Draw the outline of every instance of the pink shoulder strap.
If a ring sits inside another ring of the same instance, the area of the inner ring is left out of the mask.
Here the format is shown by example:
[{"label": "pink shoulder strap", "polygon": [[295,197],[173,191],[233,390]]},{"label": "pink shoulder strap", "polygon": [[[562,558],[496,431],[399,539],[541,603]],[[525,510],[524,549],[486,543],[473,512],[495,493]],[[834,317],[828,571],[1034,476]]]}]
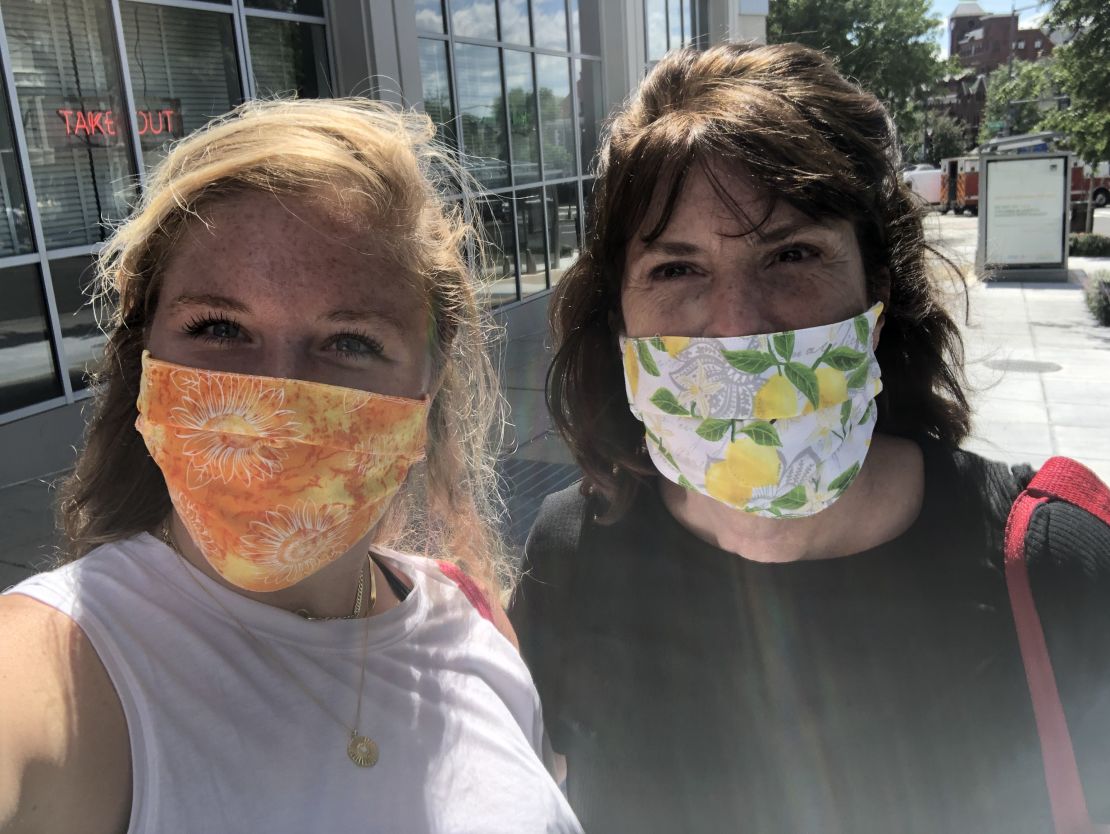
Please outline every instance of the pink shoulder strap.
[{"label": "pink shoulder strap", "polygon": [[1056,834],[1087,834],[1110,829],[1103,826],[1093,826],[1090,820],[1082,784],[1043,631],[1030,586],[1025,555],[1025,537],[1035,508],[1051,500],[1062,500],[1074,504],[1110,524],[1110,491],[1089,469],[1069,458],[1055,457],[1047,461],[1014,503],[1007,522],[1005,534],[1005,575],[1041,747],[1043,763]]},{"label": "pink shoulder strap", "polygon": [[481,616],[492,623],[494,622],[492,611],[489,601],[473,579],[468,576],[454,563],[444,560],[439,560],[437,564],[443,574],[453,581]]}]

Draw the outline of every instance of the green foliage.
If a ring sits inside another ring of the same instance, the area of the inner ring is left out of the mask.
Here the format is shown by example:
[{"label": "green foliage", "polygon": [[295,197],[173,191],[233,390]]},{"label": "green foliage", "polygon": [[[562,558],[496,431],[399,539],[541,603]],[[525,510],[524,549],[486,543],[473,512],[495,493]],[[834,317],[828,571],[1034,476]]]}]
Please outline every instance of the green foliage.
[{"label": "green foliage", "polygon": [[1073,35],[1069,41],[1054,51],[1058,80],[1062,89],[1070,98],[1070,108],[1051,114],[1045,125],[1068,134],[1070,146],[1088,163],[1110,161],[1110,4],[1104,0],[1055,0],[1047,22],[1048,27]]},{"label": "green foliage", "polygon": [[[968,139],[968,127],[965,122],[955,117],[944,114],[927,113],[927,118],[921,118],[919,124],[908,134],[903,134],[907,141],[903,150],[905,160],[916,163],[925,162],[937,167],[942,159],[963,155],[972,147]],[[930,132],[928,144],[924,144],[924,133],[927,128]]]},{"label": "green foliage", "polygon": [[1036,62],[1014,60],[1012,70],[1007,66],[1000,67],[990,74],[987,81],[987,96],[978,140],[983,143],[997,134],[988,127],[989,122],[1008,122],[1012,136],[1047,129],[1045,121],[1049,112],[1056,107],[1055,97],[1059,90],[1055,62],[1051,59],[1042,59]]},{"label": "green foliage", "polygon": [[1101,234],[1085,233],[1074,233],[1069,236],[1069,255],[1084,257],[1110,257],[1110,237]]},{"label": "green foliage", "polygon": [[1089,280],[1086,289],[1086,301],[1089,309],[1099,324],[1103,326],[1110,326],[1110,271],[1097,271]]},{"label": "green foliage", "polygon": [[922,91],[931,89],[944,74],[946,65],[938,59],[938,48],[931,35],[941,21],[929,16],[929,0],[775,0],[770,4],[767,25],[769,43],[797,42],[826,51],[837,60],[841,71],[877,96],[889,109],[901,135],[912,135],[915,122],[915,107],[922,97]]}]

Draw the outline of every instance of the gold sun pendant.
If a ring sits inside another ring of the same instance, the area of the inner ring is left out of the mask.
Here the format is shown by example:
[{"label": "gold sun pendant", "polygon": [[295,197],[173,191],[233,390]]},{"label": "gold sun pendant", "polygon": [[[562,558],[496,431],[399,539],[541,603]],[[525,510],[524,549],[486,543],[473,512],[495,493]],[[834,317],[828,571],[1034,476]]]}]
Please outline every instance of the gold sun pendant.
[{"label": "gold sun pendant", "polygon": [[377,744],[371,739],[352,731],[347,751],[349,757],[353,763],[360,767],[367,768],[373,767],[379,761],[379,750]]}]

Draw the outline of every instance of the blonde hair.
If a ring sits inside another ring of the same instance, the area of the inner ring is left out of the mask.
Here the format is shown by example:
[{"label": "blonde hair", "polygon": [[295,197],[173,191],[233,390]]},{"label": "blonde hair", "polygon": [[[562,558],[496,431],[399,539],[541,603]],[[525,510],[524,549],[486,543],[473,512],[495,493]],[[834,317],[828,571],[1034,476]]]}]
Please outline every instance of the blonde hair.
[{"label": "blonde hair", "polygon": [[450,156],[437,145],[429,118],[365,99],[252,101],[178,142],[150,176],[142,201],[107,243],[98,260],[98,291],[111,309],[104,358],[93,379],[96,400],[74,473],[61,488],[59,519],[67,539],[63,560],[76,559],[100,544],[159,528],[171,509],[165,482],[134,427],[142,353],[158,299],[162,271],[185,226],[214,204],[245,191],[308,198],[330,207],[343,222],[381,230],[396,264],[423,283],[434,324],[433,361],[438,385],[429,414],[427,460],[413,471],[377,530],[380,543],[454,561],[493,591],[509,591],[515,582],[515,569],[498,533],[501,511],[493,465],[503,417],[503,402],[488,351],[492,327],[467,255],[481,248],[460,204],[451,208],[441,195],[444,187],[458,190],[465,177]]}]

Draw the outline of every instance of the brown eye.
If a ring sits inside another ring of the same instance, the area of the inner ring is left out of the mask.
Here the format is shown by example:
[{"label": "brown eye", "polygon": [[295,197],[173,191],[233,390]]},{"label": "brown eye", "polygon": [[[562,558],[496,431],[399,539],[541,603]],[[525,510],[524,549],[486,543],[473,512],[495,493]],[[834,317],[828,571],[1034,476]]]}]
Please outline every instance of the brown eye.
[{"label": "brown eye", "polygon": [[815,248],[807,245],[794,245],[779,251],[775,256],[777,261],[781,263],[799,263],[816,256],[819,254]]},{"label": "brown eye", "polygon": [[651,273],[652,277],[665,280],[681,278],[686,276],[692,273],[692,269],[688,264],[674,263],[659,265]]}]

